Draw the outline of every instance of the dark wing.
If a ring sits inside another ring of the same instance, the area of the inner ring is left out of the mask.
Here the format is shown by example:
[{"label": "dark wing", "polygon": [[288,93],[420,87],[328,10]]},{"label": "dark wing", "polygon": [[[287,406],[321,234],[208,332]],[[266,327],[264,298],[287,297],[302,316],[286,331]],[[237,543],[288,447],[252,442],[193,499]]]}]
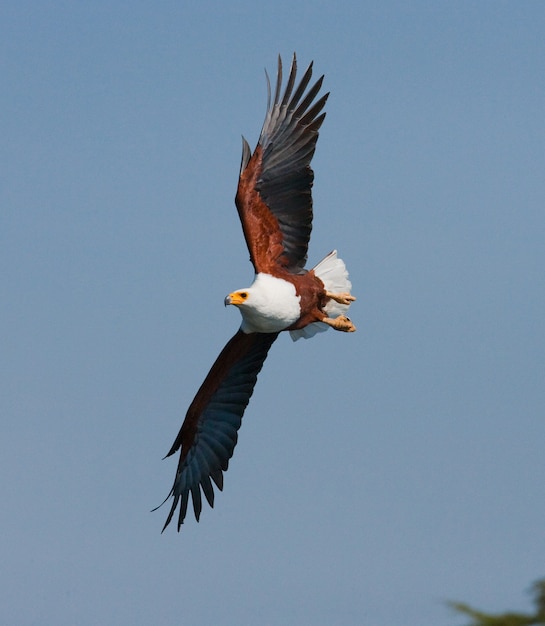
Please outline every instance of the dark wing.
[{"label": "dark wing", "polygon": [[199,520],[202,507],[201,488],[211,508],[214,501],[214,492],[211,479],[221,491],[223,487],[223,471],[227,470],[229,460],[233,455],[243,414],[251,396],[257,379],[270,347],[279,333],[258,333],[246,334],[239,330],[226,345],[215,362],[189,408],[180,431],[167,456],[171,455],[181,448],[180,458],[173,486],[169,495],[174,499],[163,530],[168,526],[179,503],[178,530],[185,519],[190,492],[196,519]]},{"label": "dark wing", "polygon": [[312,76],[312,62],[294,91],[297,67],[296,58],[294,54],[287,83],[282,96],[282,63],[279,56],[276,87],[272,101],[270,83],[268,78],[268,109],[257,147],[252,155],[248,143],[243,138],[243,154],[236,203],[252,262],[257,273],[263,271],[273,274],[280,269],[296,272],[302,270],[305,264],[312,225],[312,201],[311,190],[314,176],[310,163],[315,150],[319,129],[325,117],[325,113],[321,113],[329,94],[324,95],[314,103],[322,84],[323,76],[304,94]]}]

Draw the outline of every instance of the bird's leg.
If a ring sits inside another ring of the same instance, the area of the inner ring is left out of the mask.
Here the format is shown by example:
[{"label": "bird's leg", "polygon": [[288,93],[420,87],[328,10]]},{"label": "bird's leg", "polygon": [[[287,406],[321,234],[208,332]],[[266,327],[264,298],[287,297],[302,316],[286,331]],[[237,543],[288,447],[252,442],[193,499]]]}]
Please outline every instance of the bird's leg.
[{"label": "bird's leg", "polygon": [[[326,315],[321,321],[325,323],[336,330],[346,332],[354,332],[356,328],[350,319],[343,315],[341,315],[335,318],[328,318]],[[331,299],[340,304],[348,306],[357,299],[348,292],[334,293],[327,291],[325,293],[327,298]]]},{"label": "bird's leg", "polygon": [[324,317],[321,321],[336,330],[346,332],[353,332],[357,329],[349,318],[343,315],[333,318]]},{"label": "bird's leg", "polygon": [[357,299],[349,293],[345,292],[341,293],[333,293],[326,291],[324,295],[329,298],[340,304],[348,305]]}]

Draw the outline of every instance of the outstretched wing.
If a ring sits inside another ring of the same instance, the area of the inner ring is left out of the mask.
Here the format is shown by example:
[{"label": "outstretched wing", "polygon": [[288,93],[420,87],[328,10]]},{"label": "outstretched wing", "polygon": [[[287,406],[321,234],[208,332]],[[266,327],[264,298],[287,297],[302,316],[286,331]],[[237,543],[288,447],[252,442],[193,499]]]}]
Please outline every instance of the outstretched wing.
[{"label": "outstretched wing", "polygon": [[282,63],[279,56],[276,87],[272,101],[270,83],[267,75],[268,91],[268,106],[265,120],[256,149],[252,155],[248,143],[243,138],[243,152],[240,177],[236,198],[236,204],[253,265],[257,272],[266,272],[274,274],[280,269],[296,272],[302,270],[305,264],[312,225],[312,200],[311,191],[314,175],[310,165],[315,150],[319,129],[325,117],[322,111],[329,94],[324,95],[314,102],[322,84],[323,76],[305,93],[312,76],[312,62],[294,91],[297,68],[296,58],[294,54],[285,90],[282,96]]},{"label": "outstretched wing", "polygon": [[270,347],[279,333],[258,333],[246,334],[239,330],[226,345],[215,362],[196,395],[188,410],[180,431],[166,457],[171,455],[181,448],[180,458],[173,486],[168,497],[173,496],[173,502],[163,530],[168,526],[179,504],[178,531],[185,518],[189,499],[191,493],[195,518],[199,520],[202,507],[201,488],[209,505],[213,508],[214,498],[213,481],[219,489],[223,488],[223,471],[227,470],[229,460],[233,455],[243,414],[251,396],[257,379]]}]

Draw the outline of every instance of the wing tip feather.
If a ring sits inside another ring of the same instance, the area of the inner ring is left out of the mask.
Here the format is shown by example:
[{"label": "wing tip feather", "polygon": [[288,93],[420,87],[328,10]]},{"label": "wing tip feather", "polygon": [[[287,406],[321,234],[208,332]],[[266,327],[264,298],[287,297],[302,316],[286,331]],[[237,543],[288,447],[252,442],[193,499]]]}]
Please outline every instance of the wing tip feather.
[{"label": "wing tip feather", "polygon": [[249,144],[243,135],[242,138],[242,153],[240,171],[240,175],[245,170],[251,158],[251,149]]}]

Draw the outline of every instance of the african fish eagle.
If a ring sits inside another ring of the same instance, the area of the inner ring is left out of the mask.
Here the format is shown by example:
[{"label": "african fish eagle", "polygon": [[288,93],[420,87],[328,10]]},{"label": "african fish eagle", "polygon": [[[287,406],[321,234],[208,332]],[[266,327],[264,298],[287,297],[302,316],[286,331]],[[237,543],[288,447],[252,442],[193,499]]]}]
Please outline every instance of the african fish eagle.
[{"label": "african fish eagle", "polygon": [[297,66],[295,53],[286,85],[282,93],[282,63],[279,56],[276,85],[272,101],[270,81],[267,75],[268,97],[267,113],[254,153],[244,138],[240,174],[235,201],[256,278],[250,287],[234,291],[225,298],[225,304],[239,307],[243,323],[221,352],[190,405],[181,428],[167,456],[181,452],[173,485],[167,499],[172,495],[173,502],[163,529],[170,523],[179,504],[178,531],[185,518],[190,494],[197,522],[202,508],[201,491],[212,508],[214,501],[213,481],[220,491],[223,487],[223,475],[233,454],[243,415],[270,347],[282,331],[289,331],[293,339],[306,338],[330,327],[338,331],[353,332],[356,328],[345,314],[354,298],[350,293],[351,285],[344,263],[334,250],[312,269],[304,270],[313,217],[311,190],[314,176],[310,164],[325,115],[322,111],[328,97],[328,93],[315,100],[322,86],[323,76],[306,91],[312,76],[312,62],[294,90]]}]

